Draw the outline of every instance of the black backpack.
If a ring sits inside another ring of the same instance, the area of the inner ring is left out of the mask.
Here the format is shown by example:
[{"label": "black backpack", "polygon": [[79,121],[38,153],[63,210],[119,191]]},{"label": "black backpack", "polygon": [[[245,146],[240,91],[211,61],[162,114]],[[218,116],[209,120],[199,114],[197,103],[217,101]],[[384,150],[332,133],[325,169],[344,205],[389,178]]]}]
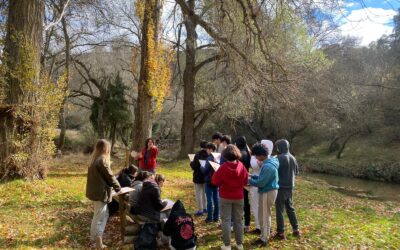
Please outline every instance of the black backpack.
[{"label": "black backpack", "polygon": [[155,223],[147,223],[142,226],[137,239],[134,245],[134,249],[137,250],[153,250],[157,249],[157,241],[156,239],[158,231],[158,225]]}]

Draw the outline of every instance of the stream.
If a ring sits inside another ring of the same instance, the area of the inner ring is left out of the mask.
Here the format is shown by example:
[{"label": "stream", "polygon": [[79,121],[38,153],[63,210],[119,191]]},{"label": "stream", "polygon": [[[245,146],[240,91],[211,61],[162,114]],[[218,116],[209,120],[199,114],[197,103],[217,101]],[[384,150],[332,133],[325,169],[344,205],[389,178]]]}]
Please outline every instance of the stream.
[{"label": "stream", "polygon": [[366,180],[348,177],[337,176],[325,174],[313,173],[302,173],[301,176],[305,179],[312,182],[321,181],[326,182],[333,190],[352,196],[371,199],[389,201],[395,201],[400,202],[400,184],[395,184]]}]

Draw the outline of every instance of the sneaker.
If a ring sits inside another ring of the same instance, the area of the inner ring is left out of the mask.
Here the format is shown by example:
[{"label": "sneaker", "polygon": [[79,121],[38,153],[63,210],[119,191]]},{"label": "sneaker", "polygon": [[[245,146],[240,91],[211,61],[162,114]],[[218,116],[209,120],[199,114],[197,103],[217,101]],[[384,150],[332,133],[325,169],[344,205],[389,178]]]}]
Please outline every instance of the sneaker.
[{"label": "sneaker", "polygon": [[219,222],[219,220],[217,217],[217,219],[213,219],[213,222],[217,222],[215,223]]},{"label": "sneaker", "polygon": [[231,250],[231,246],[230,245],[228,246],[223,245],[222,247],[221,245],[221,250]]},{"label": "sneaker", "polygon": [[268,244],[268,242],[266,242],[260,239],[255,240],[253,243],[252,241],[252,245],[260,247],[266,247]]},{"label": "sneaker", "polygon": [[202,216],[204,214],[202,210],[197,211],[194,215],[197,216]]},{"label": "sneaker", "polygon": [[284,233],[279,233],[277,232],[270,237],[274,240],[286,240],[286,237]]},{"label": "sneaker", "polygon": [[292,234],[294,237],[301,237],[301,232],[298,230],[294,230]]},{"label": "sneaker", "polygon": [[249,226],[244,226],[244,233],[246,233],[250,232]]},{"label": "sneaker", "polygon": [[107,246],[103,244],[102,239],[102,237],[101,236],[97,236],[96,239],[96,250],[102,250],[107,248]]},{"label": "sneaker", "polygon": [[249,232],[252,234],[260,235],[261,234],[261,230],[257,228]]},{"label": "sneaker", "polygon": [[205,219],[205,223],[211,223],[213,221],[209,219]]},{"label": "sneaker", "polygon": [[236,245],[236,249],[239,250],[244,250],[243,244],[239,244],[241,245]]}]

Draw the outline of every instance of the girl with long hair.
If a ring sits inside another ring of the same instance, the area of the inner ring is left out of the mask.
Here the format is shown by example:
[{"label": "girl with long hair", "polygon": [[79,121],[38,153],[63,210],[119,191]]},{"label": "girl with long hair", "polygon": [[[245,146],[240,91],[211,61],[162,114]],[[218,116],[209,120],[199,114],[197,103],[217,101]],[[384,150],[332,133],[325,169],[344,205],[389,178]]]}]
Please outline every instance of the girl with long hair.
[{"label": "girl with long hair", "polygon": [[116,192],[120,191],[121,187],[111,170],[110,165],[111,164],[110,157],[111,146],[109,142],[103,139],[97,141],[94,149],[90,165],[88,169],[86,189],[86,197],[93,202],[94,208],[94,214],[92,220],[90,232],[90,241],[93,246],[95,243],[97,249],[102,249],[106,247],[102,242],[102,238],[109,215],[108,206],[106,205],[112,201],[112,197],[111,192],[113,187]]}]

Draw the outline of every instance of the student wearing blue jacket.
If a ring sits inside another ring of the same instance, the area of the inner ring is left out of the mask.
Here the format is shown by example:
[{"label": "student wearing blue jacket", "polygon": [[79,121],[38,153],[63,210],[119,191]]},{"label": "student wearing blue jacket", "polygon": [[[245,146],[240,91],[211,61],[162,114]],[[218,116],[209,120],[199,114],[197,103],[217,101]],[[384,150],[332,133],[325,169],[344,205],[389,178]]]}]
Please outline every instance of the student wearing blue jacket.
[{"label": "student wearing blue jacket", "polygon": [[252,154],[256,157],[258,161],[262,162],[260,173],[258,176],[252,175],[249,179],[249,185],[253,186],[258,187],[259,198],[258,215],[261,231],[260,239],[256,240],[253,244],[258,246],[263,247],[267,246],[269,238],[271,225],[271,209],[275,202],[277,195],[279,187],[278,183],[279,179],[278,171],[279,165],[279,160],[274,157],[269,157],[268,149],[265,145],[261,144],[255,144],[252,149]]},{"label": "student wearing blue jacket", "polygon": [[207,217],[205,221],[207,223],[214,221],[214,222],[218,222],[219,218],[219,202],[218,187],[211,184],[211,178],[215,171],[214,170],[210,164],[209,161],[214,161],[214,158],[211,153],[212,153],[218,148],[212,143],[208,143],[206,147],[207,154],[210,156],[207,158],[207,162],[204,167],[200,167],[202,172],[205,177],[205,190],[207,201]]}]

